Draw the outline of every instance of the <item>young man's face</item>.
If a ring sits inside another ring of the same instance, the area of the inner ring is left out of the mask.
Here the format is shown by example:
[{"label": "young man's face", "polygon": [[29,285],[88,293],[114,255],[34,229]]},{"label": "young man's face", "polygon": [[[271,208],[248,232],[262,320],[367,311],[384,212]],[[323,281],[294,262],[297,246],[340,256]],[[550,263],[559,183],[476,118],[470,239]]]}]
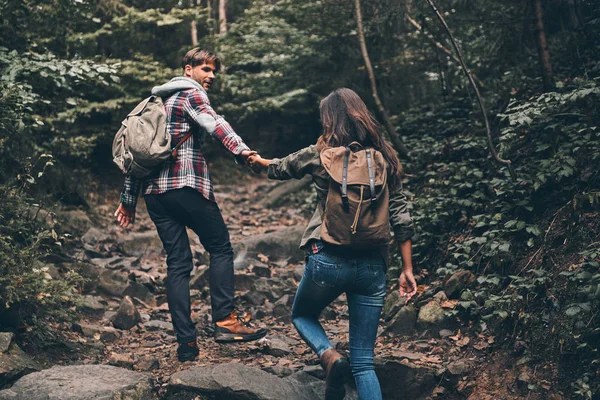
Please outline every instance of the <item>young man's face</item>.
[{"label": "young man's face", "polygon": [[213,62],[209,62],[193,67],[190,65],[185,65],[184,76],[192,79],[201,84],[204,89],[208,91],[212,85],[215,78],[216,68]]}]

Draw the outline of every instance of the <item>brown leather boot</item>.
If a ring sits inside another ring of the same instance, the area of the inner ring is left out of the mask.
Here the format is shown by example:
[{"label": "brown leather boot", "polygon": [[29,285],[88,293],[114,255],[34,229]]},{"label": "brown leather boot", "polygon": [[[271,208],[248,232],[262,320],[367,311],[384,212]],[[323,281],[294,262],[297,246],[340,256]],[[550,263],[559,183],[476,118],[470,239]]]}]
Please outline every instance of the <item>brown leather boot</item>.
[{"label": "brown leather boot", "polygon": [[344,384],[347,378],[351,374],[349,362],[333,348],[330,348],[323,353],[320,358],[321,365],[326,373],[326,387],[325,400],[343,400],[345,397],[345,389]]},{"label": "brown leather boot", "polygon": [[267,332],[265,329],[255,329],[249,326],[250,315],[238,316],[234,310],[227,318],[216,322],[215,331],[215,341],[220,343],[229,342],[242,342],[256,340],[265,336]]}]

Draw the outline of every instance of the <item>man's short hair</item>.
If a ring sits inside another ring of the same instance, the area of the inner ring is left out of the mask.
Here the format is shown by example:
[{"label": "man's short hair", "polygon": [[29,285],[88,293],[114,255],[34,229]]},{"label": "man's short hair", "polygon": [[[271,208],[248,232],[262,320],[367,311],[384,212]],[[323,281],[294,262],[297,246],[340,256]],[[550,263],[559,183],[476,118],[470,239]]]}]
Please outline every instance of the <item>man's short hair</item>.
[{"label": "man's short hair", "polygon": [[209,51],[201,49],[197,47],[190,50],[186,53],[182,60],[182,67],[184,70],[186,65],[190,65],[193,67],[207,63],[214,63],[216,73],[219,72],[221,67],[221,62],[219,57],[213,53]]}]

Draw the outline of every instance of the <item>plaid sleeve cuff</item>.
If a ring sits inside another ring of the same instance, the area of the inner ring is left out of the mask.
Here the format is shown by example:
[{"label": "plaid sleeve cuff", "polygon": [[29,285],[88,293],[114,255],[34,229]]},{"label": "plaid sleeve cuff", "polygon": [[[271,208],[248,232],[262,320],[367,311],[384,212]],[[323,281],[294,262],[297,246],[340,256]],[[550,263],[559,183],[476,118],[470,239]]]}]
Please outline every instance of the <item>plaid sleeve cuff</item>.
[{"label": "plaid sleeve cuff", "polygon": [[121,193],[120,200],[123,205],[130,208],[136,208],[137,202],[141,188],[142,180],[134,178],[130,176],[126,176],[122,192]]}]

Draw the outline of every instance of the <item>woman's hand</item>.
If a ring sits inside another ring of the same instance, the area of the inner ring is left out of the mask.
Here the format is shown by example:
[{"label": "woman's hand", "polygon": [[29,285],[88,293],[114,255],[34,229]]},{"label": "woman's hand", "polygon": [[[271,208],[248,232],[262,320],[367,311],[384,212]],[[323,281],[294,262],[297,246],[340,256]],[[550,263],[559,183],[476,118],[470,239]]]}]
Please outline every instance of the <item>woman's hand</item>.
[{"label": "woman's hand", "polygon": [[416,294],[417,290],[417,285],[413,274],[412,269],[404,269],[401,274],[399,280],[399,286],[400,286],[399,290],[402,297],[406,297],[406,303]]},{"label": "woman's hand", "polygon": [[254,172],[259,172],[267,168],[270,162],[270,160],[263,159],[259,154],[255,154],[248,157],[248,164],[250,167]]}]

